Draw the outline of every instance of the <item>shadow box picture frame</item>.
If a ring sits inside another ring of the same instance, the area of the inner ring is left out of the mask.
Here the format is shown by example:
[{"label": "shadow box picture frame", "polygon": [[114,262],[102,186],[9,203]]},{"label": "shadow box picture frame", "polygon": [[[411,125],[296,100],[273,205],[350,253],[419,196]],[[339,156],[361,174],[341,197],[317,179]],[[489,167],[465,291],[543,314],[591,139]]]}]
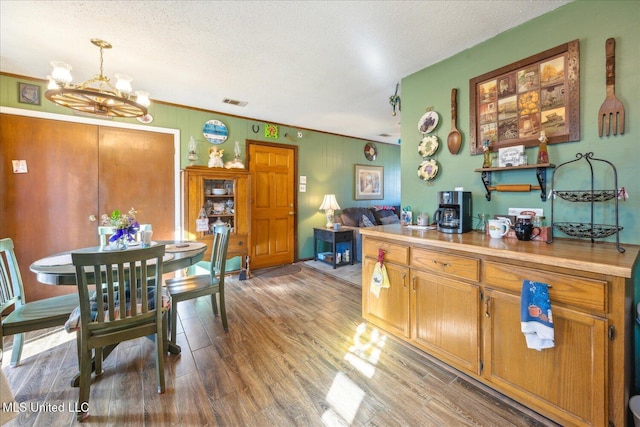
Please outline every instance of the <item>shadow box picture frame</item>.
[{"label": "shadow box picture frame", "polygon": [[484,142],[488,140],[491,151],[497,151],[501,148],[520,145],[527,147],[537,146],[540,132],[544,130],[550,144],[580,140],[579,88],[579,40],[574,40],[471,79],[469,84],[470,96],[470,150],[472,155],[482,154]]},{"label": "shadow box picture frame", "polygon": [[35,105],[41,105],[41,89],[39,85],[35,85],[21,82],[18,82],[18,102],[21,103]]},{"label": "shadow box picture frame", "polygon": [[373,166],[356,164],[354,171],[354,185],[355,200],[375,200],[384,199],[384,166]]}]

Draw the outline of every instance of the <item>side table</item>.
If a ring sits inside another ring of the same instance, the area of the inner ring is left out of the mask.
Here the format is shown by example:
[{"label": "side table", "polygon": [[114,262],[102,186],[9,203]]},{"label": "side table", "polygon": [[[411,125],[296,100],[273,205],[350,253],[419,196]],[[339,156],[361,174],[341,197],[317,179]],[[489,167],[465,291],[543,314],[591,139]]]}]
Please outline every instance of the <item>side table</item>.
[{"label": "side table", "polygon": [[[334,270],[337,266],[348,265],[353,265],[354,252],[355,248],[354,247],[353,230],[349,229],[339,229],[339,230],[323,228],[314,228],[314,260],[318,260],[332,265]],[[318,247],[318,241],[329,243],[331,246],[331,251],[327,257],[323,257],[319,256]],[[337,262],[337,254],[344,254],[344,251],[339,250],[339,246],[346,246],[338,244],[344,244],[348,245],[349,253],[349,261],[344,261],[344,256],[342,255],[340,262]]]}]

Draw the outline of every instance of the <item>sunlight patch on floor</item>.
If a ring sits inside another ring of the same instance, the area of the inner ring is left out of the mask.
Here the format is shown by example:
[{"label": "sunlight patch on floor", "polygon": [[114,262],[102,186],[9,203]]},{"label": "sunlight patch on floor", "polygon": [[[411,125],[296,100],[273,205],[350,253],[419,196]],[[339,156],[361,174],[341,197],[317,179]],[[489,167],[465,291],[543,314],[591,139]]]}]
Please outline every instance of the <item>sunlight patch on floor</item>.
[{"label": "sunlight patch on floor", "polygon": [[[37,356],[39,354],[55,347],[76,339],[76,333],[68,333],[63,329],[60,330],[33,337],[31,336],[24,342],[21,360],[25,360],[31,357]],[[13,342],[11,345],[5,346],[2,359],[2,366],[9,366],[11,361],[11,357],[13,349]]]},{"label": "sunlight patch on floor", "polygon": [[[324,412],[321,419],[325,426],[332,426],[351,425],[365,396],[365,392],[342,372],[338,371],[326,396],[326,402],[332,407]],[[371,329],[368,340],[366,336],[367,326],[364,322],[357,326],[353,338],[353,342],[344,358],[363,375],[368,378],[372,378],[386,342],[386,336],[380,334],[379,330],[375,328]]]},{"label": "sunlight patch on floor", "polygon": [[370,339],[366,340],[363,336],[367,330],[367,326],[364,322],[357,326],[353,340],[354,344],[349,348],[349,352],[344,356],[346,360],[368,378],[372,378],[375,371],[375,366],[379,359],[386,341],[386,336],[380,334],[379,330],[375,328],[371,330]]},{"label": "sunlight patch on floor", "polygon": [[[330,404],[333,410],[339,417],[350,425],[353,421],[363,399],[365,394],[363,390],[361,389],[343,373],[339,372],[336,376],[327,394],[326,399],[327,403]],[[331,416],[331,411],[325,411],[322,417],[324,425],[336,425],[335,417]]]}]

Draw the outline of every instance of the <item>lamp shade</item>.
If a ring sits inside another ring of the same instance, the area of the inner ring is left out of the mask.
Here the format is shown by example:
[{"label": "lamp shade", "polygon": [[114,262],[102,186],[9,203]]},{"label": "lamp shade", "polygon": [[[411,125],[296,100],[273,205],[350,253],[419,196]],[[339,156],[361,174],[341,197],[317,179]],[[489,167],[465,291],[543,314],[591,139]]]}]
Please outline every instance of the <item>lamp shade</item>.
[{"label": "lamp shade", "polygon": [[336,199],[335,194],[326,194],[328,195],[324,195],[324,198],[319,210],[335,210],[340,209],[340,207]]}]

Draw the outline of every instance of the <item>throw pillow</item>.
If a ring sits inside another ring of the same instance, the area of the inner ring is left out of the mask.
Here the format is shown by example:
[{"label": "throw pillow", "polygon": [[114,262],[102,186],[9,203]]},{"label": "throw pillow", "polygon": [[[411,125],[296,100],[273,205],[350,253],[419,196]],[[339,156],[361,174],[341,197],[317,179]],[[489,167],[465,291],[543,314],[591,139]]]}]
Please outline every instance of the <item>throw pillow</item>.
[{"label": "throw pillow", "polygon": [[366,215],[362,215],[361,220],[359,223],[359,226],[362,227],[373,227],[374,225]]},{"label": "throw pillow", "polygon": [[359,207],[350,207],[342,210],[341,215],[342,222],[344,226],[358,227],[361,221],[362,216],[366,215],[369,220],[373,223],[377,222],[376,221],[372,213],[369,208]]},{"label": "throw pillow", "polygon": [[380,223],[383,225],[393,224],[396,223],[400,223],[400,219],[394,214],[394,215],[380,218]]},{"label": "throw pillow", "polygon": [[399,218],[397,214],[396,214],[394,210],[378,210],[374,208],[371,209],[377,223],[380,224],[384,224],[382,221],[383,218],[391,217],[393,218],[394,217],[399,220]]}]

